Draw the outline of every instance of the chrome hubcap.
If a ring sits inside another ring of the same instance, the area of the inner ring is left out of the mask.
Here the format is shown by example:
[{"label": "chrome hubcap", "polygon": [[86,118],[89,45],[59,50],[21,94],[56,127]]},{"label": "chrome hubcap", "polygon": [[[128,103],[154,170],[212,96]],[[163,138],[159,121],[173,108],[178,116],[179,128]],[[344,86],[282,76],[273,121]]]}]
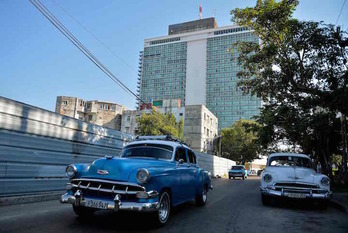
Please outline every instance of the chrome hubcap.
[{"label": "chrome hubcap", "polygon": [[170,209],[170,201],[168,193],[167,194],[166,192],[162,194],[160,201],[160,207],[158,212],[159,218],[159,219],[162,223],[166,221],[168,217]]},{"label": "chrome hubcap", "polygon": [[206,202],[207,198],[207,190],[204,186],[202,197],[204,202]]}]

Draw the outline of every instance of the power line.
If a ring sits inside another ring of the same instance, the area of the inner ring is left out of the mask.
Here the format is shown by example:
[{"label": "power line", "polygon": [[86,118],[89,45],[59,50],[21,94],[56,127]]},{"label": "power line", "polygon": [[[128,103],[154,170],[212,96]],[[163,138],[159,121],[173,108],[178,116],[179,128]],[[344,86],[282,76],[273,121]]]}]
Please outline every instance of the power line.
[{"label": "power line", "polygon": [[128,64],[128,63],[115,53],[113,49],[111,49],[111,47],[107,45],[101,40],[85,26],[81,23],[73,16],[63,7],[55,0],[51,0],[63,11],[73,20],[82,28],[96,40],[106,49],[123,63],[126,65],[137,75],[137,72],[133,70],[135,69]]},{"label": "power line", "polygon": [[50,11],[39,1],[41,0],[29,0],[57,29],[66,37],[90,60],[99,68],[111,79],[117,84],[125,91],[129,94],[135,97],[135,98],[143,103],[145,103],[141,98],[132,91],[124,84],[105,66],[72,34]]},{"label": "power line", "polygon": [[346,2],[346,0],[344,0],[343,4],[341,8],[338,16],[336,20],[335,25],[337,25],[339,19],[343,10],[344,6]]},{"label": "power line", "polygon": [[[99,68],[111,79],[125,91],[129,94],[133,96],[142,103],[146,105],[146,102],[142,100],[139,96],[132,91],[124,84],[102,63],[75,37],[49,10],[39,1],[41,0],[28,0],[54,25],[54,26],[78,48],[81,52]],[[158,113],[154,110],[152,110],[152,114],[154,114],[160,117],[164,120],[166,120],[166,118]]]}]

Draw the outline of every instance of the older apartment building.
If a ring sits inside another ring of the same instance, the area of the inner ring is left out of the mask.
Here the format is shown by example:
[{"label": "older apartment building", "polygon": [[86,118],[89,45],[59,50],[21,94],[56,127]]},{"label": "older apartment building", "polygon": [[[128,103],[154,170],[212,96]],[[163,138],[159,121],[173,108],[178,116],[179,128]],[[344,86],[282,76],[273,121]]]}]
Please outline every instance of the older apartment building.
[{"label": "older apartment building", "polygon": [[122,105],[106,101],[94,100],[88,101],[76,97],[58,96],[56,101],[56,105],[55,112],[91,123],[117,130],[121,130],[121,124],[122,112],[127,109]]}]

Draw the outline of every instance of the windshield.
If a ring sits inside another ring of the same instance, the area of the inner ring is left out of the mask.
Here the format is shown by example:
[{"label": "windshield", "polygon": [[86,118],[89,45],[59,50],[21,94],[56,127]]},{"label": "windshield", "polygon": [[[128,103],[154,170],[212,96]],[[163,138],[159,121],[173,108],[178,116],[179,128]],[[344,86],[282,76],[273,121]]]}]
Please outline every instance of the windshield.
[{"label": "windshield", "polygon": [[243,168],[243,166],[233,166],[232,165],[231,170],[242,170]]},{"label": "windshield", "polygon": [[170,160],[172,157],[173,151],[173,147],[167,145],[149,144],[138,144],[134,145],[126,146],[121,152],[121,157],[147,157],[164,160]]},{"label": "windshield", "polygon": [[273,156],[275,157],[271,157],[269,162],[269,166],[294,166],[301,167],[312,168],[312,164],[310,160],[311,159],[301,157],[291,156]]}]

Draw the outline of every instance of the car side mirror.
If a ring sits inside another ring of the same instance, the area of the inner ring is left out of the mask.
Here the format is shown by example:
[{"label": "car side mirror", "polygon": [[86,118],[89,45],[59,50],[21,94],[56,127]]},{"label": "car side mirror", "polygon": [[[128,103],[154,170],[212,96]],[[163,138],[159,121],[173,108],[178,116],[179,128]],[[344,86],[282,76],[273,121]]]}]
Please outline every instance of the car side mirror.
[{"label": "car side mirror", "polygon": [[179,161],[179,164],[183,164],[184,162],[184,160],[183,159],[179,159],[178,163]]}]

